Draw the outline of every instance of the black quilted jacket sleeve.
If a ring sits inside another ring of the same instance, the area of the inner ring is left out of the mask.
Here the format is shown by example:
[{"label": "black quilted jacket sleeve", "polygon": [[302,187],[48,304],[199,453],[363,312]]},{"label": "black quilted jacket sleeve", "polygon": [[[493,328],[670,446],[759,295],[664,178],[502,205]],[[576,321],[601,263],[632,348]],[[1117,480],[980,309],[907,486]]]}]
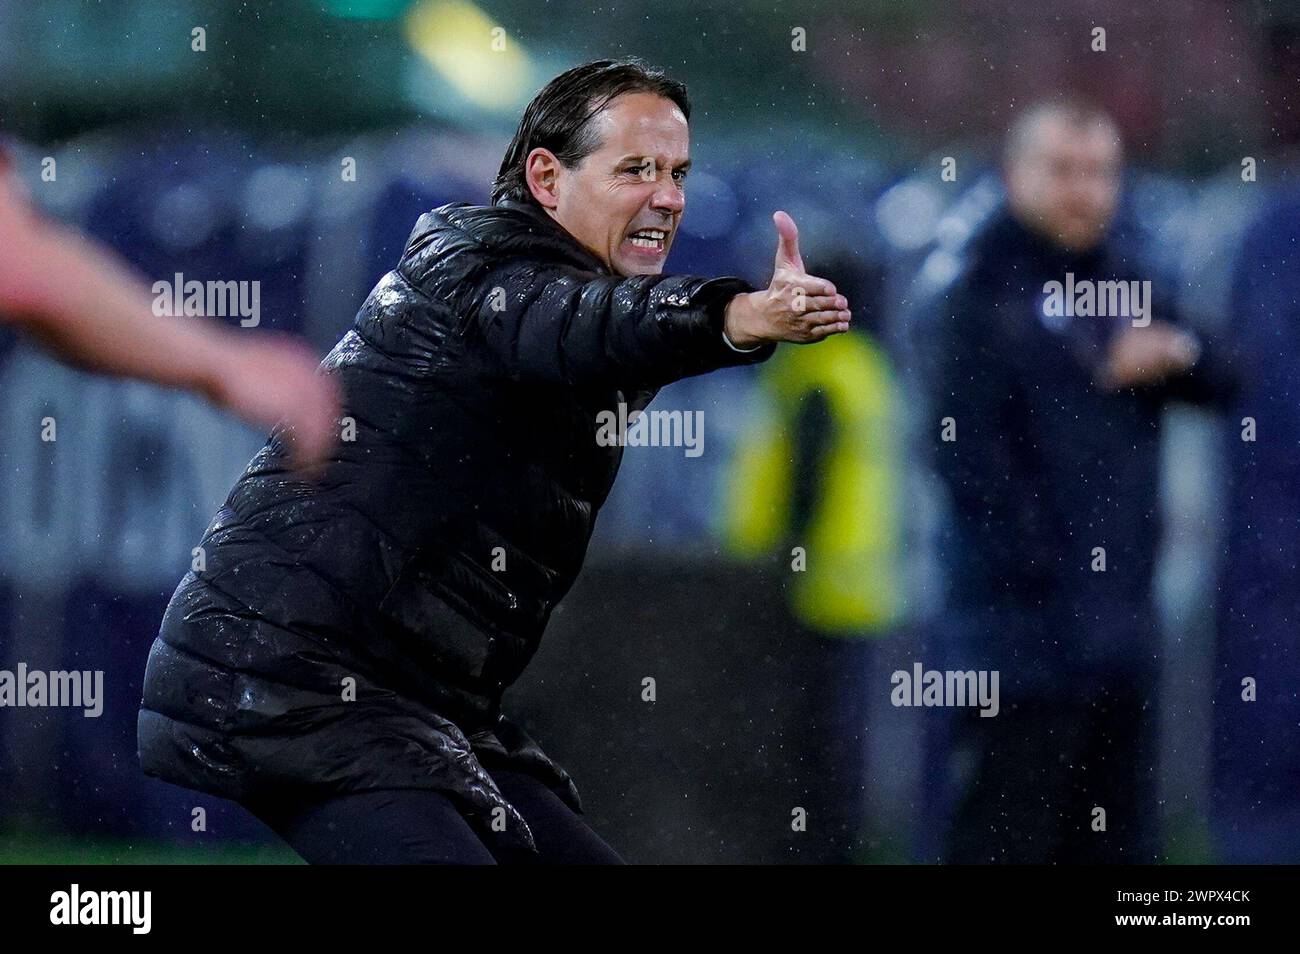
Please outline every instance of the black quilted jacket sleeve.
[{"label": "black quilted jacket sleeve", "polygon": [[763,361],[776,349],[773,343],[747,353],[736,352],[722,339],[724,311],[731,297],[754,288],[740,279],[658,275],[615,277],[546,215],[509,202],[493,207],[447,206],[426,215],[417,226],[398,271],[414,288],[434,301],[448,302],[463,321],[459,337],[489,359],[499,374],[519,383],[653,390],[678,379],[726,367]]}]

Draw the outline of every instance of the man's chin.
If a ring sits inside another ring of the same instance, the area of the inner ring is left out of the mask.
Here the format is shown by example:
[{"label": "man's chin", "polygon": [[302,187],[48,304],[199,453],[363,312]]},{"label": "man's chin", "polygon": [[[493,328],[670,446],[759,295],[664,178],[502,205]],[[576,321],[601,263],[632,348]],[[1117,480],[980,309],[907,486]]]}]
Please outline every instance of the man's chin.
[{"label": "man's chin", "polygon": [[1105,232],[1090,229],[1068,232],[1060,237],[1059,242],[1068,250],[1077,254],[1083,254],[1091,251],[1101,244],[1105,236]]},{"label": "man's chin", "polygon": [[663,273],[664,262],[662,260],[657,262],[634,262],[618,261],[614,262],[615,270],[621,277],[632,277],[640,275],[658,275]]},{"label": "man's chin", "polygon": [[1049,230],[1047,234],[1056,245],[1068,251],[1075,253],[1084,253],[1091,250],[1101,243],[1105,236],[1105,229],[1099,229],[1094,223],[1069,223]]}]

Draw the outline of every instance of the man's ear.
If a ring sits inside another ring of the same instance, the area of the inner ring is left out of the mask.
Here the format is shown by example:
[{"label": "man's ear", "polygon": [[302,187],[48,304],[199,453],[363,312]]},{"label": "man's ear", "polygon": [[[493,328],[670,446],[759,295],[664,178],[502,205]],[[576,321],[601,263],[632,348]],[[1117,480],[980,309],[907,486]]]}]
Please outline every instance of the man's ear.
[{"label": "man's ear", "polygon": [[533,197],[543,208],[553,211],[558,205],[558,193],[560,170],[560,162],[554,154],[545,148],[538,147],[532,150],[527,157],[525,167],[526,181]]}]

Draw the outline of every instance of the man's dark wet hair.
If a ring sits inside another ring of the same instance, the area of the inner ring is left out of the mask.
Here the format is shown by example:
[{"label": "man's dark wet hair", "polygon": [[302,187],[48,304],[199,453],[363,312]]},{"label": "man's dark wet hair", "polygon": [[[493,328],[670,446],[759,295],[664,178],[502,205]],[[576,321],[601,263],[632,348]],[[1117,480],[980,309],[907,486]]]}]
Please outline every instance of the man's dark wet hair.
[{"label": "man's dark wet hair", "polygon": [[677,105],[689,121],[690,105],[685,85],[634,59],[620,61],[604,60],[590,62],[565,71],[549,82],[529,103],[503,159],[492,189],[492,204],[508,198],[520,201],[534,201],[526,181],[525,165],[528,156],[534,148],[546,148],[567,168],[572,168],[600,146],[590,121],[616,97],[627,93],[648,92],[667,98]]}]

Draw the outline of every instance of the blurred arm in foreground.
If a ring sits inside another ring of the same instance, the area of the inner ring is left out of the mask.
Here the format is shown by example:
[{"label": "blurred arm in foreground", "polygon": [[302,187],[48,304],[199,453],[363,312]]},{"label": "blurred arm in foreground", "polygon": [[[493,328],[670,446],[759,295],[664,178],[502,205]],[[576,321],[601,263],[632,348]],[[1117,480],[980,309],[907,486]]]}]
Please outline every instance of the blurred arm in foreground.
[{"label": "blurred arm in foreground", "polygon": [[73,230],[42,218],[7,175],[4,156],[0,153],[0,323],[14,325],[59,358],[88,371],[127,377],[192,391],[253,425],[268,428],[284,422],[298,467],[312,474],[333,444],[339,405],[337,385],[331,378],[316,373],[317,361],[307,346],[276,334],[235,332],[208,321],[155,315],[147,286],[110,252]]}]

